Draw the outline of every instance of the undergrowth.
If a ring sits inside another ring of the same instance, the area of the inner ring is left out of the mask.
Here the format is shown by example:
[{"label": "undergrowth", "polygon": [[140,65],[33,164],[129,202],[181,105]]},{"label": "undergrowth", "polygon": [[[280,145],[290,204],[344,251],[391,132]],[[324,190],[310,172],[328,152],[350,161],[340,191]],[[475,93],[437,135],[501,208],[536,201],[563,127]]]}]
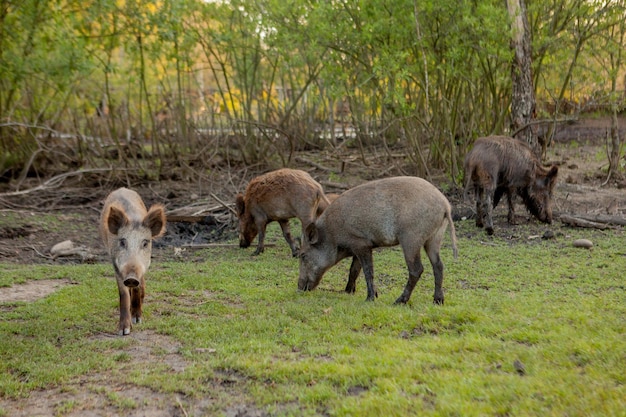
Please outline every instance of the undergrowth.
[{"label": "undergrowth", "polygon": [[[445,305],[433,305],[433,275],[429,263],[407,306],[392,305],[406,283],[407,273],[400,248],[378,249],[374,255],[375,280],[380,298],[367,303],[364,278],[360,276],[354,296],[344,293],[350,261],[346,260],[329,270],[315,292],[297,292],[298,265],[276,227],[270,227],[269,238],[278,244],[257,257],[249,256],[253,249],[219,248],[198,252],[195,262],[153,262],[149,274],[144,323],[133,328],[132,333],[152,331],[176,340],[187,366],[177,373],[158,363],[135,363],[125,351],[133,337],[96,338],[100,334],[114,334],[117,317],[117,294],[110,265],[37,266],[0,265],[0,284],[5,286],[31,279],[70,278],[74,284],[33,303],[19,303],[0,309],[0,396],[27,400],[31,391],[56,386],[70,386],[82,375],[128,369],[115,375],[129,384],[149,387],[156,392],[180,392],[190,401],[211,396],[214,410],[225,410],[228,398],[212,393],[209,381],[226,378],[233,383],[227,388],[270,415],[404,416],[408,415],[483,416],[623,416],[626,409],[626,315],[624,269],[626,252],[623,232],[593,232],[559,228],[554,239],[544,240],[521,227],[513,229],[522,238],[488,237],[469,221],[457,222],[459,259],[453,260],[448,236],[443,248]],[[118,391],[109,395],[119,409],[141,407]],[[574,248],[570,242],[583,236],[594,241],[593,250]],[[78,406],[68,401],[58,412]]]}]

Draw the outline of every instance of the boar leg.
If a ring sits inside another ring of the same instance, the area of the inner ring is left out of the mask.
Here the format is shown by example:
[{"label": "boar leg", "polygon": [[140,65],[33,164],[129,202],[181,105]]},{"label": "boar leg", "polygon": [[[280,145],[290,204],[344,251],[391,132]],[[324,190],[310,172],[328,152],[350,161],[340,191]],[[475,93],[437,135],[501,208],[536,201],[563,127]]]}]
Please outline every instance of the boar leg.
[{"label": "boar leg", "polygon": [[267,223],[265,222],[261,222],[263,223],[257,223],[257,227],[259,232],[258,235],[258,240],[257,249],[253,252],[252,256],[256,256],[260,254],[264,251],[264,244],[265,234]]},{"label": "boar leg", "polygon": [[497,187],[494,193],[493,202],[493,207],[495,208],[497,207],[502,196],[505,192],[508,192],[508,190],[502,187]]},{"label": "boar leg", "polygon": [[131,324],[131,318],[130,309],[131,299],[129,290],[118,278],[118,286],[120,301],[119,310],[120,308],[120,317],[118,329],[118,335],[126,335],[130,334]]},{"label": "boar leg", "polygon": [[363,270],[365,276],[367,287],[367,296],[366,301],[374,301],[378,295],[374,283],[374,274],[373,261],[372,250],[369,248],[360,251],[356,256]]},{"label": "boar leg", "polygon": [[515,212],[513,198],[513,194],[511,190],[507,188],[507,200],[509,209],[508,212],[508,223],[512,225],[516,225],[515,216]]},{"label": "boar leg", "polygon": [[420,249],[419,249],[413,253],[409,254],[407,249],[404,252],[405,259],[409,273],[409,277],[402,293],[399,298],[395,302],[395,304],[406,304],[409,300],[414,289],[424,270],[422,262],[421,263]]},{"label": "boar leg", "polygon": [[493,235],[494,230],[493,229],[493,194],[490,190],[489,192],[485,192],[484,209],[486,212],[486,220],[485,229],[488,235]]},{"label": "boar leg", "polygon": [[290,231],[289,220],[278,220],[279,224],[281,228],[283,236],[286,241],[289,245],[291,249],[293,257],[298,257],[299,253],[299,250],[292,236]]},{"label": "boar leg", "polygon": [[480,228],[484,227],[484,213],[483,206],[484,206],[483,202],[485,198],[485,190],[481,187],[477,187],[475,191],[476,216],[476,226]]},{"label": "boar leg", "polygon": [[445,231],[445,225],[438,232],[435,237],[428,241],[424,247],[431,263],[433,270],[435,280],[434,303],[442,305],[444,304],[444,293],[442,287],[444,266],[440,256],[440,249]]},{"label": "boar leg", "polygon": [[346,293],[355,293],[356,289],[356,281],[361,271],[361,265],[357,257],[353,257],[349,273],[348,283],[347,284],[345,290]]},{"label": "boar leg", "polygon": [[139,286],[135,288],[130,288],[131,304],[131,316],[133,324],[140,323],[142,315],[142,307],[143,301],[145,294],[145,280],[142,278]]}]

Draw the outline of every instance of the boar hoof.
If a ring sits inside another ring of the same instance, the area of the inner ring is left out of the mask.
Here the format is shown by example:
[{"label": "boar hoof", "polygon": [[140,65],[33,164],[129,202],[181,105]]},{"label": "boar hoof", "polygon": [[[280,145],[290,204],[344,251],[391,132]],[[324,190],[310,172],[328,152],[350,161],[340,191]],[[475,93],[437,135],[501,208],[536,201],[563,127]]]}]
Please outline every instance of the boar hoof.
[{"label": "boar hoof", "polygon": [[132,319],[132,323],[135,324],[141,323],[141,317],[133,317]]},{"label": "boar hoof", "polygon": [[125,329],[121,329],[118,331],[118,335],[121,336],[129,335],[130,333],[130,328],[123,328]]},{"label": "boar hoof", "polygon": [[375,301],[375,300],[378,296],[377,290],[376,292],[375,290],[374,294],[368,294],[366,301]]},{"label": "boar hoof", "polygon": [[407,300],[402,297],[400,297],[393,303],[397,305],[400,304],[405,305],[407,302]]},{"label": "boar hoof", "polygon": [[439,299],[435,298],[433,302],[434,304],[438,305],[442,305],[444,304],[444,300],[443,298]]},{"label": "boar hoof", "polygon": [[492,235],[494,234],[494,231],[493,227],[488,227],[484,230],[486,230],[487,234],[491,236]]}]

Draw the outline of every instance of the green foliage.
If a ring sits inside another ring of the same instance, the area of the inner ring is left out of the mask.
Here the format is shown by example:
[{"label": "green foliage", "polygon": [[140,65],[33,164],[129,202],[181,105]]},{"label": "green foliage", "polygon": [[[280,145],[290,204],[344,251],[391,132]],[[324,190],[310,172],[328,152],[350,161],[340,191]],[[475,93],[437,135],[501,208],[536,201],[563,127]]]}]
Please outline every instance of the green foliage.
[{"label": "green foliage", "polygon": [[[145,322],[133,328],[133,334],[152,331],[176,340],[187,366],[177,373],[158,363],[135,363],[127,354],[134,337],[93,337],[114,332],[117,301],[109,265],[3,267],[0,273],[5,281],[27,270],[33,278],[68,276],[77,282],[44,299],[0,311],[0,391],[4,397],[26,397],[33,389],[68,386],[81,375],[115,371],[120,382],[151,387],[155,392],[183,392],[191,399],[211,395],[217,410],[225,411],[232,395],[243,395],[249,403],[274,415],[590,415],[620,415],[626,405],[624,370],[626,350],[622,274],[623,232],[606,233],[559,229],[551,241],[484,237],[471,221],[457,222],[460,256],[453,261],[448,237],[444,243],[446,305],[432,305],[433,274],[428,264],[408,306],[392,305],[406,281],[406,269],[399,248],[376,251],[374,261],[379,298],[374,302],[365,302],[365,285],[361,276],[355,296],[343,293],[350,262],[343,262],[328,271],[317,290],[305,293],[296,291],[298,267],[274,226],[269,236],[279,244],[256,258],[247,250],[221,248],[204,251],[205,262],[154,262],[149,275]],[[110,402],[122,410],[141,409],[136,400],[104,388]],[[206,381],[221,378],[232,383],[228,396],[207,392]],[[594,240],[593,251],[573,248],[570,242],[579,236]],[[67,410],[78,406],[66,401]],[[515,234],[526,235],[521,226]]]},{"label": "green foliage", "polygon": [[[118,149],[115,166],[149,169],[160,175],[171,174],[162,164],[152,163],[163,158],[177,166],[222,145],[222,133],[232,134],[227,142],[243,163],[254,164],[274,158],[287,166],[295,149],[337,145],[335,126],[350,127],[358,145],[405,145],[409,157],[422,172],[434,167],[448,171],[453,179],[460,173],[459,162],[476,136],[505,132],[510,105],[510,34],[507,11],[501,1],[409,0],[375,0],[317,2],[265,0],[202,1],[198,0],[78,1],[51,2],[30,0],[7,2],[0,21],[0,171],[39,169],[46,157],[69,166],[110,166],[100,142]],[[549,101],[579,98],[583,94],[608,90],[605,80],[618,81],[623,43],[623,2],[559,1],[531,1],[528,7],[534,45],[533,70],[538,95]],[[125,141],[151,145],[143,158],[127,153]],[[55,138],[51,144],[42,133]],[[29,159],[36,151],[39,158]]]}]

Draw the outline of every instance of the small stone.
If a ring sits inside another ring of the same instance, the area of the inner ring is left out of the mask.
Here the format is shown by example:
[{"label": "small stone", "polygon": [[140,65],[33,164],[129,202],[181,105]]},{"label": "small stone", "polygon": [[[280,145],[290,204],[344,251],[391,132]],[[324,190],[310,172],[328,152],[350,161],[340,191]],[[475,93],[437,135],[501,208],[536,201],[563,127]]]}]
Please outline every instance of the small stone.
[{"label": "small stone", "polygon": [[74,249],[74,243],[70,240],[65,240],[65,241],[55,244],[50,250],[51,255],[56,256],[58,256]]},{"label": "small stone", "polygon": [[573,246],[576,247],[590,249],[593,247],[593,243],[590,240],[586,239],[578,239],[573,242]]}]

